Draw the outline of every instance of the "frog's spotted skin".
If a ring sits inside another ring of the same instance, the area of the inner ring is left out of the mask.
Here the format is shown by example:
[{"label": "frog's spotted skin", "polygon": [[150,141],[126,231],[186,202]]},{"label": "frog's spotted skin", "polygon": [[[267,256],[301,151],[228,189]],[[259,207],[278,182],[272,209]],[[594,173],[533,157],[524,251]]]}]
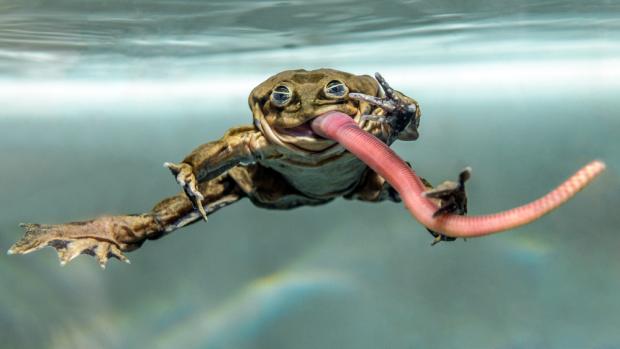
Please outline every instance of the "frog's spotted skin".
[{"label": "frog's spotted skin", "polygon": [[[62,265],[80,254],[94,255],[103,267],[110,257],[127,260],[123,253],[139,248],[145,240],[158,238],[186,225],[193,223],[230,204],[247,197],[257,206],[275,209],[288,209],[305,205],[320,205],[339,197],[375,202],[385,200],[400,201],[398,194],[379,176],[358,159],[335,142],[319,137],[311,131],[310,120],[333,109],[348,114],[363,129],[389,144],[397,139],[410,140],[417,138],[417,128],[420,118],[420,109],[416,101],[390,88],[386,96],[376,80],[366,75],[359,76],[331,69],[321,69],[312,71],[298,70],[285,71],[270,77],[251,91],[248,102],[253,116],[253,124],[230,129],[221,139],[201,145],[193,151],[180,163],[165,163],[184,191],[157,204],[150,212],[134,215],[100,217],[91,221],[52,225],[25,224],[26,235],[9,249],[9,253],[28,253],[46,246],[57,248]],[[409,113],[395,123],[385,122],[385,107],[378,106],[370,98],[397,100]]]}]

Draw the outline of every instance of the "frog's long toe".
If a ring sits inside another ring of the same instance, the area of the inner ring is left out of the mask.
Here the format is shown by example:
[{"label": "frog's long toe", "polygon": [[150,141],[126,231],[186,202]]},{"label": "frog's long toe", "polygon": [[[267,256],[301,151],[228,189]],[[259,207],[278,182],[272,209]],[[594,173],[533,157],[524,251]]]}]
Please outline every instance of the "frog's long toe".
[{"label": "frog's long toe", "polygon": [[204,201],[204,197],[198,190],[196,181],[192,180],[187,183],[183,188],[186,194],[191,200],[193,205],[199,212],[204,220],[206,221],[208,220],[205,208],[203,203]]},{"label": "frog's long toe", "polygon": [[396,109],[396,106],[392,100],[388,98],[381,98],[361,93],[349,93],[349,97],[358,100],[368,102],[368,103],[381,108],[388,112],[391,112]]},{"label": "frog's long toe", "polygon": [[44,247],[48,246],[49,238],[47,238],[48,232],[52,226],[48,225],[21,223],[18,225],[25,230],[25,236],[10,247],[6,254],[25,254],[36,251]]},{"label": "frog's long toe", "polygon": [[361,116],[361,120],[366,121],[373,121],[381,123],[386,123],[388,122],[386,117],[382,115],[377,115],[367,114]]}]

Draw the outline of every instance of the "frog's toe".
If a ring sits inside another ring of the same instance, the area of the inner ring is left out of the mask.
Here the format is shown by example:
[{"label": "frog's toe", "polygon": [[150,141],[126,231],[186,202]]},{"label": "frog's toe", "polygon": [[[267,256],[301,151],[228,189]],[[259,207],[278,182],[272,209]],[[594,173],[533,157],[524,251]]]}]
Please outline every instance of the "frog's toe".
[{"label": "frog's toe", "polygon": [[110,257],[116,258],[126,263],[130,264],[129,260],[116,245],[109,243],[105,242],[101,242],[96,245],[95,251],[94,249],[94,254],[101,268],[105,269],[106,264]]},{"label": "frog's toe", "polygon": [[207,217],[206,212],[204,206],[204,197],[202,193],[198,190],[197,186],[197,182],[192,174],[192,179],[187,182],[183,187],[186,194],[192,203],[193,207],[198,210],[204,220],[207,221]]},{"label": "frog's toe", "polygon": [[178,164],[167,162],[164,163],[164,167],[168,168],[175,177],[177,183],[181,186],[194,207],[194,208],[198,210],[204,220],[207,221],[207,215],[204,206],[204,196],[198,189],[198,182],[193,172],[193,168],[189,165],[184,163]]},{"label": "frog's toe", "polygon": [[21,223],[18,225],[25,230],[25,236],[10,247],[6,254],[26,254],[40,249],[49,245],[49,239],[45,237],[52,226],[48,225]]},{"label": "frog's toe", "polygon": [[379,107],[389,112],[395,111],[396,106],[392,100],[387,98],[381,98],[361,93],[349,93],[349,97],[358,100],[367,102],[372,105]]},{"label": "frog's toe", "polygon": [[452,241],[456,240],[456,238],[444,235],[442,233],[436,232],[432,230],[427,228],[427,230],[434,238],[432,242],[431,241],[431,246],[433,246],[440,242],[445,241]]},{"label": "frog's toe", "polygon": [[366,121],[373,121],[381,123],[387,123],[387,119],[385,116],[379,115],[366,114],[361,116],[361,120]]}]

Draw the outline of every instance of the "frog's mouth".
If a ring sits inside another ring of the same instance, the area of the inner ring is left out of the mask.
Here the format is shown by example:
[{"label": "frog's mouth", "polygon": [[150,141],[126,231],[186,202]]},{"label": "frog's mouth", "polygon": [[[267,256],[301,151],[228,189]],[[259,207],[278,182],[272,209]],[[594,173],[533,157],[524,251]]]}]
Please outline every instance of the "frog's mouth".
[{"label": "frog's mouth", "polygon": [[332,140],[324,138],[314,132],[311,127],[312,121],[317,117],[333,111],[338,111],[348,115],[362,128],[366,129],[369,123],[360,116],[371,113],[372,107],[364,101],[352,101],[350,100],[345,103],[326,106],[317,110],[315,115],[305,120],[300,124],[290,127],[279,127],[270,125],[267,121],[264,115],[259,103],[255,103],[252,109],[255,117],[255,124],[269,141],[282,147],[294,153],[306,156],[323,158],[331,154],[345,151],[339,144]]},{"label": "frog's mouth", "polygon": [[[311,125],[314,119],[331,111],[342,111],[337,108],[330,109],[332,110],[323,111],[301,124],[293,127],[283,128],[273,127],[274,132],[281,141],[290,147],[294,147],[298,150],[315,153],[322,153],[330,149],[338,146],[338,144],[332,140],[322,137],[313,131]],[[350,110],[347,114],[359,125],[361,121],[361,113],[357,110]]]},{"label": "frog's mouth", "polygon": [[277,131],[282,134],[290,135],[296,137],[319,137],[312,129],[311,124],[314,118],[300,125],[294,127],[282,129],[283,128],[278,128]]},{"label": "frog's mouth", "polygon": [[300,125],[294,127],[284,128],[276,128],[276,131],[282,136],[292,136],[296,138],[311,138],[319,140],[325,139],[314,132],[311,125],[313,120],[320,115],[317,116],[307,121]]}]

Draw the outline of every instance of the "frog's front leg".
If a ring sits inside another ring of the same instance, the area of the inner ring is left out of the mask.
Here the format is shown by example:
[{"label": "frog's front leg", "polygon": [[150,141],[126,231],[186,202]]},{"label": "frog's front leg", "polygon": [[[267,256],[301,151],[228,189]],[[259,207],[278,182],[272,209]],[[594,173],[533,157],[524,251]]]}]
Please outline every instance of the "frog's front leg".
[{"label": "frog's front leg", "polygon": [[385,115],[364,115],[365,119],[381,122],[389,126],[393,135],[392,139],[396,138],[404,141],[415,140],[419,137],[418,129],[421,116],[421,112],[417,101],[393,89],[379,73],[375,73],[375,77],[384,91],[385,97],[381,98],[360,93],[350,93],[349,97],[367,102],[384,110]]},{"label": "frog's front leg", "polygon": [[[450,181],[446,181],[434,188],[428,182],[424,181],[427,190],[424,195],[437,203],[438,208],[432,216],[435,217],[445,214],[467,215],[467,197],[465,187],[465,183],[471,176],[471,168],[467,167],[461,171],[457,182]],[[441,233],[426,228],[435,238],[432,243],[432,246],[442,241],[453,241],[457,238],[447,236]]]},{"label": "frog's front leg", "polygon": [[252,163],[258,159],[270,157],[275,155],[275,149],[254,126],[243,126],[231,129],[219,140],[201,145],[190,153],[180,164],[165,162],[164,166],[170,169],[176,180],[203,218],[207,221],[207,215],[204,208],[205,199],[197,188],[199,183],[213,178],[233,167],[245,163]]}]

